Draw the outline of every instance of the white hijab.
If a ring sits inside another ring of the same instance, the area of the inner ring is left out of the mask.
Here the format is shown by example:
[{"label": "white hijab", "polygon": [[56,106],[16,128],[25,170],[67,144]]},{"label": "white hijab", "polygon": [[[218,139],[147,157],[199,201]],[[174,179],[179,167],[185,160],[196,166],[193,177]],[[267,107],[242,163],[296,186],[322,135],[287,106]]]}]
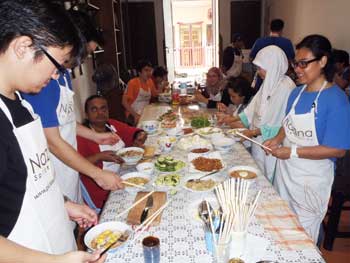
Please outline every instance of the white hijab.
[{"label": "white hijab", "polygon": [[277,126],[281,125],[284,116],[289,95],[292,90],[295,86],[295,84],[289,77],[285,75],[288,69],[288,60],[283,50],[276,46],[272,45],[259,50],[253,62],[253,64],[265,70],[266,74],[265,78],[258,92],[244,111],[247,117],[249,122],[253,128],[260,128],[262,125]]}]

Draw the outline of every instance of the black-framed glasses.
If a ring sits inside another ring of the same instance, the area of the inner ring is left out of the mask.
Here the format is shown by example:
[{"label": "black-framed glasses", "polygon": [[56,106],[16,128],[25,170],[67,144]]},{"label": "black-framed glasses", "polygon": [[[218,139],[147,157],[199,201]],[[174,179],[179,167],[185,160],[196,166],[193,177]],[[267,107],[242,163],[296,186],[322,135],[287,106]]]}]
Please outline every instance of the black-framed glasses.
[{"label": "black-framed glasses", "polygon": [[298,67],[302,69],[305,69],[310,63],[320,60],[319,58],[313,58],[315,59],[307,60],[293,61],[292,60],[291,65],[294,69]]},{"label": "black-framed glasses", "polygon": [[52,63],[56,68],[58,73],[58,74],[63,75],[64,75],[66,71],[65,67],[64,67],[54,58],[42,47],[39,47],[40,49]]}]

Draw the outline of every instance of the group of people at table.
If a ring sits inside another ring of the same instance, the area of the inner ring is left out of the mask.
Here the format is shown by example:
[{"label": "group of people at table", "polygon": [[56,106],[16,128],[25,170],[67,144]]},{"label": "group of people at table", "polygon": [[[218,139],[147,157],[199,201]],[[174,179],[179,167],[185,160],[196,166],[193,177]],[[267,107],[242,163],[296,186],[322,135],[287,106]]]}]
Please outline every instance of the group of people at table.
[{"label": "group of people at table", "polygon": [[[2,27],[0,34],[0,118],[1,125],[0,148],[0,262],[75,262],[104,262],[106,255],[100,257],[100,250],[92,254],[76,250],[74,231],[76,224],[84,228],[98,223],[98,214],[111,190],[123,189],[123,182],[117,174],[121,161],[114,151],[126,146],[143,147],[148,135],[142,130],[109,118],[108,106],[109,101],[101,95],[93,95],[86,100],[85,106],[86,120],[82,125],[76,121],[72,89],[68,70],[83,61],[87,54],[95,49],[100,38],[84,15],[77,12],[70,14],[60,6],[47,1],[35,0],[0,1],[0,19]],[[259,50],[253,60],[262,81],[260,89],[253,89],[245,78],[238,76],[232,79],[225,80],[219,68],[211,68],[207,75],[206,96],[199,92],[195,92],[195,100],[220,110],[218,122],[233,127],[246,127],[245,136],[254,137],[272,150],[267,152],[252,144],[251,151],[260,168],[297,215],[302,225],[313,240],[317,241],[320,224],[326,212],[334,175],[334,160],[342,156],[350,146],[349,132],[350,128],[349,103],[345,94],[338,86],[333,84],[334,68],[332,57],[332,47],[328,39],[319,35],[311,35],[303,39],[296,47],[296,57],[290,61],[298,78],[298,88],[287,75],[289,61],[284,51],[277,45],[267,45]],[[145,106],[162,91],[166,84],[166,70],[158,69],[151,80],[152,66],[143,60],[138,67],[139,76],[129,81],[122,102],[131,123],[137,123]],[[105,74],[94,74],[96,83],[101,81]],[[112,69],[111,79],[115,79]]]}]

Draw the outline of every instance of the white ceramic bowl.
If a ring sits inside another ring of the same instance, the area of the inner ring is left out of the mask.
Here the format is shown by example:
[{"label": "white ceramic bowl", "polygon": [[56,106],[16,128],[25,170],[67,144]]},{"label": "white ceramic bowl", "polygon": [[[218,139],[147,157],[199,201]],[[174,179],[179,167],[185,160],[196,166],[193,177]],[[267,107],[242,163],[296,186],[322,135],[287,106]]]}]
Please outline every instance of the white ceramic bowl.
[{"label": "white ceramic bowl", "polygon": [[138,164],[136,167],[137,171],[144,174],[148,175],[152,175],[154,172],[154,163],[150,162],[145,162]]},{"label": "white ceramic bowl", "polygon": [[212,139],[212,143],[217,150],[225,152],[230,150],[232,149],[234,144],[235,144],[235,140],[227,137],[218,137],[218,136],[214,138],[216,139]]},{"label": "white ceramic bowl", "polygon": [[159,138],[158,143],[161,151],[164,152],[170,152],[175,144],[177,140],[177,138],[173,136],[164,136]]},{"label": "white ceramic bowl", "polygon": [[[252,172],[256,174],[256,176],[259,176],[260,172],[259,170],[253,167],[249,166],[245,166],[241,165],[242,166],[235,166],[231,168],[228,170],[228,174],[231,179],[231,177],[234,178],[231,175],[232,172],[237,171],[248,171]],[[239,177],[244,179],[245,175],[244,177],[245,174],[241,174],[243,175]],[[254,178],[245,178],[251,180],[252,180],[256,179],[256,177]],[[247,173],[246,177],[248,175]]]},{"label": "white ceramic bowl", "polygon": [[[117,151],[117,155],[121,157],[124,160],[125,164],[130,165],[134,165],[139,161],[142,159],[144,153],[144,149],[137,147],[126,147],[128,148],[123,148]],[[141,153],[133,156],[128,156],[124,155],[129,151],[135,151]]]},{"label": "white ceramic bowl", "polygon": [[151,121],[144,121],[141,123],[141,127],[145,132],[149,134],[149,135],[154,134],[158,131],[159,127],[159,122],[154,120],[149,120]]},{"label": "white ceramic bowl", "polygon": [[[144,185],[147,185],[151,180],[151,176],[147,174],[139,172],[129,172],[131,173],[127,173],[121,176],[121,178],[123,181],[128,179],[130,178],[137,177],[141,177],[146,179],[149,181]],[[127,185],[125,185],[125,190],[128,192],[137,192],[141,190],[140,188]]]},{"label": "white ceramic bowl", "polygon": [[[97,225],[91,228],[86,234],[84,238],[84,242],[85,244],[89,249],[89,250],[93,251],[95,250],[91,247],[91,243],[93,239],[106,230],[118,231],[122,232],[129,231],[131,232],[131,227],[128,225],[122,222],[115,221],[111,221],[109,222],[105,222]],[[127,240],[121,245],[115,248],[111,248],[108,252],[108,253],[112,253],[114,252],[123,246],[129,241]]]}]

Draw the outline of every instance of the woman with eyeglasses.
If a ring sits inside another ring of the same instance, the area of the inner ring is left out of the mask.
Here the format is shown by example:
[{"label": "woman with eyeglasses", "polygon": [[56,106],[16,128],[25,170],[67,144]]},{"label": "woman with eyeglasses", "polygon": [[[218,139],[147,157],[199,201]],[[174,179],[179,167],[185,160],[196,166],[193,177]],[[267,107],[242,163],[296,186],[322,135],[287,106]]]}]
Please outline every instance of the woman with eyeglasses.
[{"label": "woman with eyeglasses", "polygon": [[[232,117],[223,119],[219,119],[219,123],[224,122],[228,124],[233,128],[249,128],[242,133],[251,138],[255,136],[255,139],[261,143],[275,136],[278,132],[284,116],[284,110],[286,107],[289,94],[295,86],[294,82],[286,75],[288,68],[288,60],[283,50],[277,46],[271,45],[260,50],[254,59],[253,64],[258,67],[258,74],[263,80],[261,87],[246,108],[240,113],[238,117]],[[260,146],[252,144],[252,155],[260,168],[264,173],[268,180],[272,181],[276,162],[276,158],[272,156],[267,156]]]},{"label": "woman with eyeglasses", "polygon": [[278,158],[276,169],[274,184],[282,198],[288,201],[290,206],[296,213],[301,224],[315,243],[317,241],[321,222],[326,214],[334,176],[334,164],[335,158],[342,157],[350,146],[350,112],[349,103],[344,92],[337,86],[332,84],[334,73],[334,67],[332,59],[332,46],[328,39],[320,35],[311,35],[304,38],[296,47],[296,58],[292,64],[301,85],[294,90],[289,97],[286,112],[282,127],[276,137],[265,142],[264,145],[272,149],[271,154]]}]

